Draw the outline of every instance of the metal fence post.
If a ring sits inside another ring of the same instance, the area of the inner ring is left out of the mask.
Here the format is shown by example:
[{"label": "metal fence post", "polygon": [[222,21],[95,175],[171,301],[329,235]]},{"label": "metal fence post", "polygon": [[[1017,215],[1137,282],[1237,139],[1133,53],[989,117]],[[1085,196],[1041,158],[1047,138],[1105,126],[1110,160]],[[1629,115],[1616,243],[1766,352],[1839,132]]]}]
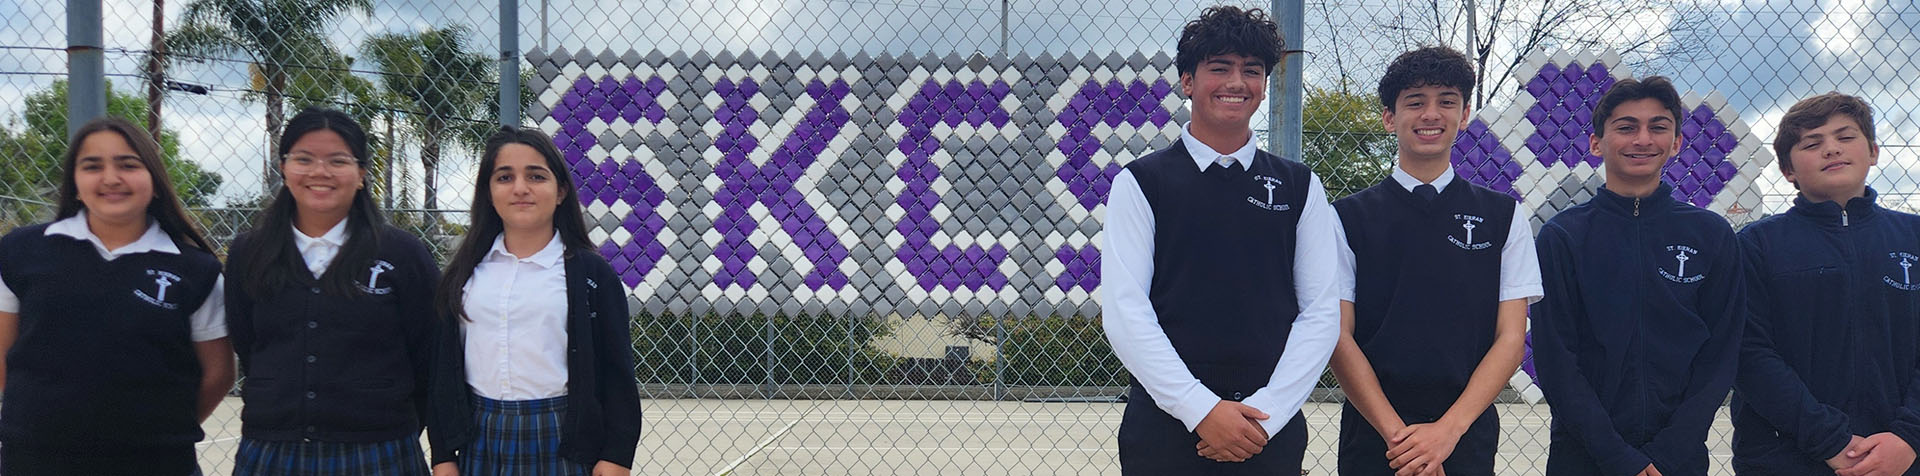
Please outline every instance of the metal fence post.
[{"label": "metal fence post", "polygon": [[777,314],[766,317],[765,327],[765,341],[764,350],[765,360],[765,382],[761,392],[763,397],[770,399],[776,396],[777,383],[774,375],[777,361],[774,348],[777,335],[775,324]]},{"label": "metal fence post", "polygon": [[1305,162],[1302,155],[1303,115],[1303,84],[1304,0],[1274,0],[1274,8],[1286,52],[1283,58],[1282,79],[1271,86],[1280,99],[1279,111],[1271,115],[1269,127],[1279,132],[1269,136],[1270,146],[1277,145],[1278,154],[1283,158]]},{"label": "metal fence post", "polygon": [[67,133],[71,136],[83,123],[105,114],[106,109],[101,0],[68,0],[67,8],[69,76],[67,106]]},{"label": "metal fence post", "polygon": [[521,124],[519,98],[520,100],[518,34],[518,0],[500,0],[501,11],[499,28],[501,40],[499,62],[499,114],[498,121],[505,126],[517,126]]},{"label": "metal fence post", "polygon": [[996,350],[995,369],[995,400],[1006,400],[1007,395],[1006,374],[1006,357],[1005,348],[1009,344],[1003,318],[995,318],[995,324],[997,345]]}]

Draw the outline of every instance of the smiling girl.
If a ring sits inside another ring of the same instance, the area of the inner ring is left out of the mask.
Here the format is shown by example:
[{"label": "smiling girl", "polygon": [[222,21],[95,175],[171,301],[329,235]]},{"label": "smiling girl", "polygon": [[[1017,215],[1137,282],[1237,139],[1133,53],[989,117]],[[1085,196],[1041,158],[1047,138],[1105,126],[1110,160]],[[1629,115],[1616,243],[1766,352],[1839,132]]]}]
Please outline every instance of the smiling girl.
[{"label": "smiling girl", "polygon": [[204,436],[200,426],[233,383],[233,359],[223,315],[220,263],[183,208],[163,166],[157,144],[139,127],[117,117],[89,121],[73,135],[63,162],[64,176],[58,193],[58,221],[16,229],[0,240],[0,356],[6,403],[0,410],[0,472],[9,475],[70,474],[198,475],[194,444]]},{"label": "smiling girl", "polygon": [[364,129],[352,118],[336,110],[308,108],[289,120],[281,140],[279,167],[285,180],[254,229],[234,239],[229,265],[237,279],[227,289],[228,322],[245,376],[242,439],[234,467],[236,475],[425,474],[425,457],[419,445],[433,319],[430,298],[438,273],[431,255],[420,239],[385,223],[365,185],[369,153]]}]

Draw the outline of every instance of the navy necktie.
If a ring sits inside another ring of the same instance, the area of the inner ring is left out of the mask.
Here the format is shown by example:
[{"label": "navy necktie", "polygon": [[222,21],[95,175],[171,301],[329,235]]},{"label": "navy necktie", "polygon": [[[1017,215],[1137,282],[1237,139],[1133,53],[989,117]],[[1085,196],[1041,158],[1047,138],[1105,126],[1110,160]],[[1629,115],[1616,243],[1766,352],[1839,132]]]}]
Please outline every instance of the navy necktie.
[{"label": "navy necktie", "polygon": [[1437,190],[1432,184],[1422,184],[1413,188],[1413,193],[1417,196],[1429,202],[1435,199],[1438,194]]}]

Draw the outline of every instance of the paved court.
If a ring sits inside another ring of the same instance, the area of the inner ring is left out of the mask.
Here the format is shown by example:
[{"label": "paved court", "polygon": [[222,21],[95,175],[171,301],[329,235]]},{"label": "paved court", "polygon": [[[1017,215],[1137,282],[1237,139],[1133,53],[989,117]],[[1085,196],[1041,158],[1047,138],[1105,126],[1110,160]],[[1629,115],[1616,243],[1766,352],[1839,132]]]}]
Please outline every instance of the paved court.
[{"label": "paved court", "polygon": [[[642,443],[638,451],[636,474],[661,475],[1109,475],[1119,473],[1113,441],[1123,405],[1108,403],[1046,403],[967,401],[798,400],[686,400],[646,400]],[[1547,408],[1543,405],[1502,404],[1503,440],[1498,469],[1501,475],[1542,474],[1547,440]],[[238,398],[230,398],[209,421],[209,440],[201,444],[203,467],[209,475],[227,475],[238,438]],[[1309,439],[1308,470],[1313,475],[1332,475],[1339,410],[1338,404],[1308,404]],[[1730,427],[1723,407],[1708,444],[1719,474],[1727,474]]]}]

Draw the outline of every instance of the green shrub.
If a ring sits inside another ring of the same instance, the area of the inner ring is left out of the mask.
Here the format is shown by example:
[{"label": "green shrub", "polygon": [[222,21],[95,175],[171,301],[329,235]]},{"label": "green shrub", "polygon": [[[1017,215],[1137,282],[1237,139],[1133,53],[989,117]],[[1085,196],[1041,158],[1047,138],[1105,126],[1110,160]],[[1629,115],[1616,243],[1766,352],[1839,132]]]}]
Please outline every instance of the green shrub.
[{"label": "green shrub", "polygon": [[1109,346],[1098,318],[1046,316],[1009,319],[981,317],[956,320],[955,333],[997,345],[999,354],[992,360],[981,360],[971,364],[982,382],[998,381],[1007,385],[1040,386],[1126,386],[1131,378]]},{"label": "green shrub", "polygon": [[636,376],[642,383],[705,384],[833,384],[878,382],[898,358],[872,348],[873,340],[891,335],[893,328],[882,318],[872,317],[851,319],[803,314],[797,316],[733,313],[724,315],[713,313],[696,316],[668,312],[658,316],[643,312],[634,317],[634,344],[637,354]]}]

